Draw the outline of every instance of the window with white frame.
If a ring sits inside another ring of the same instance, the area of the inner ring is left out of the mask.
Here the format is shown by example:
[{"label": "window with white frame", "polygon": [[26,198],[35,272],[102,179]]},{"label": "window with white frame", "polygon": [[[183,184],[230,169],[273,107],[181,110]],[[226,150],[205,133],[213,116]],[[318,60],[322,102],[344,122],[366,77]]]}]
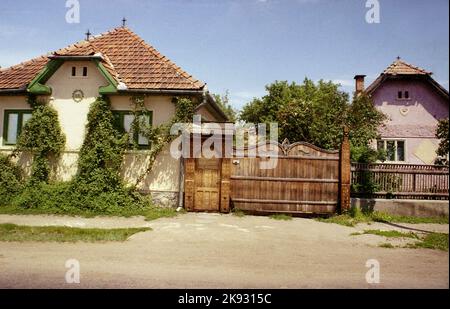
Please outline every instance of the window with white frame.
[{"label": "window with white frame", "polygon": [[[149,147],[150,144],[148,139],[144,136],[136,132],[132,132],[132,124],[134,120],[134,113],[131,111],[113,111],[113,114],[116,128],[121,132],[126,133],[124,132],[130,133],[130,144],[134,140],[139,146],[139,147],[144,149]],[[152,112],[150,111],[148,112],[143,112],[138,116],[140,123],[144,123],[152,126]]]},{"label": "window with white frame", "polygon": [[386,160],[389,161],[396,162],[400,162],[405,161],[405,141],[403,140],[378,140],[377,143],[377,149],[380,150],[384,150],[386,153]]},{"label": "window with white frame", "polygon": [[31,110],[5,110],[4,113],[3,141],[3,145],[15,145],[20,134],[26,122],[31,118],[32,112]]}]

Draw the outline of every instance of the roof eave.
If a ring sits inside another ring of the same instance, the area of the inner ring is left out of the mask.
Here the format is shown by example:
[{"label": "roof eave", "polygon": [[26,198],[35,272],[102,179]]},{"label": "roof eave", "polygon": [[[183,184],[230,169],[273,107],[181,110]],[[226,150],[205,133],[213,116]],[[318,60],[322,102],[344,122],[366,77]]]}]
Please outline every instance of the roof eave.
[{"label": "roof eave", "polygon": [[203,88],[197,89],[144,89],[134,88],[132,89],[120,90],[116,93],[121,94],[126,94],[130,93],[134,94],[138,93],[145,94],[160,94],[181,95],[198,95],[203,93]]},{"label": "roof eave", "polygon": [[13,88],[11,89],[0,89],[0,95],[15,95],[26,94],[28,93],[26,88]]}]

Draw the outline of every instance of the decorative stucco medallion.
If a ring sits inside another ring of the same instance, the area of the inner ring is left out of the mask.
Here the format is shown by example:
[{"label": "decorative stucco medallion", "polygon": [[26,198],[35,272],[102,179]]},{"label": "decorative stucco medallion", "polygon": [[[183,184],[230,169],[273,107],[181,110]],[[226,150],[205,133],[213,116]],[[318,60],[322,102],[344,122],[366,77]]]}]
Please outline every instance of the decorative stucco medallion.
[{"label": "decorative stucco medallion", "polygon": [[82,90],[75,90],[72,95],[73,100],[77,103],[81,102],[84,98],[84,94]]},{"label": "decorative stucco medallion", "polygon": [[406,116],[407,115],[409,111],[409,107],[400,107],[399,112],[400,110],[400,114],[403,116]]}]

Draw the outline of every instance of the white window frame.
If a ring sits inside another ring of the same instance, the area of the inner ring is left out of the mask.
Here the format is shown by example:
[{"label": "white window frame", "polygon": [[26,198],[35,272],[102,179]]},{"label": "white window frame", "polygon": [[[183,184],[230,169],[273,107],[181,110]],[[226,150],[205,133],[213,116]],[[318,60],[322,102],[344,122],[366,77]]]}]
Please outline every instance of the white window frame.
[{"label": "white window frame", "polygon": [[[386,162],[391,163],[398,163],[402,164],[407,162],[407,142],[405,139],[393,138],[380,138],[382,139],[377,139],[377,151],[378,149],[378,142],[383,142],[383,148],[387,153],[387,142],[393,141],[395,144],[394,161],[388,160],[388,158],[387,157]],[[398,159],[397,148],[397,142],[403,142],[404,144],[404,159],[403,161],[399,161]]]}]

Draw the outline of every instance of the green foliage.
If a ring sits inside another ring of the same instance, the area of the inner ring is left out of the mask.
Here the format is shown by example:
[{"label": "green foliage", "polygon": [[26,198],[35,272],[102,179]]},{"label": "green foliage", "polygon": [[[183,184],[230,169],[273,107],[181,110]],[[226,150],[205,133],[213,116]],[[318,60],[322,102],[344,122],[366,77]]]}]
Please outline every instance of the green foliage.
[{"label": "green foliage", "polygon": [[442,165],[449,165],[449,159],[448,161],[449,151],[449,119],[447,118],[448,119],[443,119],[439,121],[436,133],[436,137],[441,140],[438,148],[436,152],[438,156],[436,160],[435,164]]},{"label": "green foliage", "polygon": [[391,215],[386,213],[382,212],[367,210],[363,210],[363,211],[356,207],[352,207],[348,212],[340,215],[331,216],[327,218],[317,218],[316,220],[323,222],[329,223],[333,223],[352,227],[360,223],[366,223],[370,224],[372,222],[395,223],[405,223],[416,224],[427,223],[444,224],[448,224],[448,217],[431,217],[427,218],[404,216]]},{"label": "green foliage", "polygon": [[363,163],[374,163],[378,161],[385,161],[386,159],[386,154],[385,150],[375,150],[369,146],[365,145],[357,146],[351,144],[350,151],[351,149],[351,158],[352,162]]},{"label": "green foliage", "polygon": [[269,216],[270,219],[278,220],[282,220],[287,221],[292,220],[292,216],[291,215],[281,214],[274,214]]},{"label": "green foliage", "polygon": [[243,217],[245,216],[245,212],[243,210],[236,208],[235,207],[232,211],[233,216],[239,217]]},{"label": "green foliage", "polygon": [[0,154],[0,206],[4,206],[9,204],[16,195],[21,191],[22,187],[22,173],[19,167],[15,164],[10,161],[9,157]]},{"label": "green foliage", "polygon": [[406,233],[394,230],[364,230],[364,232],[358,234],[358,235],[369,234],[386,237],[389,238],[410,238],[419,239],[419,237],[417,234],[410,232]]},{"label": "green foliage", "polygon": [[342,129],[345,124],[350,128],[350,142],[356,146],[367,146],[370,140],[377,136],[377,128],[385,120],[384,115],[375,109],[369,97],[362,95],[354,97],[352,105],[350,104],[348,94],[339,90],[339,85],[329,82],[320,81],[316,83],[306,78],[301,85],[284,81],[277,81],[265,87],[268,94],[261,98],[257,98],[245,105],[240,115],[241,120],[251,123],[264,123],[277,122],[279,126],[279,136],[281,140],[288,138],[291,142],[300,141],[306,141],[326,149],[335,149],[339,148],[342,136]]},{"label": "green foliage", "polygon": [[57,113],[53,108],[41,102],[39,102],[32,96],[27,99],[33,110],[32,115],[25,125],[18,139],[17,143],[16,152],[31,152],[34,156],[32,168],[32,173],[30,183],[43,182],[48,182],[50,174],[50,160],[58,158],[63,150],[65,145],[65,137],[61,130]]},{"label": "green foliage", "polygon": [[[50,172],[49,157],[57,157],[60,153],[64,146],[64,139],[58,125],[56,112],[47,106],[34,102],[34,110],[32,118],[26,126],[30,136],[23,137],[19,149],[33,151],[37,154],[34,159],[32,180],[22,189],[20,183],[20,170],[2,157],[0,163],[2,180],[0,184],[1,196],[0,204],[11,205],[0,210],[13,213],[40,213],[67,214],[88,216],[103,215],[119,215],[123,216],[144,215],[148,220],[177,215],[173,209],[158,209],[152,205],[150,199],[142,196],[130,187],[126,187],[120,177],[120,168],[125,150],[129,147],[129,135],[121,133],[115,128],[109,100],[100,96],[92,105],[88,114],[88,120],[84,142],[80,151],[77,174],[72,181],[60,183],[47,183]],[[195,105],[191,100],[183,98],[176,101],[177,111],[176,116],[170,123],[154,128],[149,127],[144,132],[153,143],[150,154],[151,162],[155,159],[158,152],[173,138],[169,133],[170,125],[181,120],[192,122]],[[51,138],[44,138],[46,131]],[[35,139],[29,137],[34,135]]]},{"label": "green foliage", "polygon": [[[113,126],[113,116],[110,109],[110,105],[107,99],[100,97],[92,105],[88,114],[88,120],[85,139],[80,151],[77,174],[71,182],[48,184],[44,182],[36,182],[26,187],[21,194],[14,199],[13,206],[24,209],[39,209],[54,213],[67,213],[120,214],[129,212],[139,213],[151,206],[150,202],[130,188],[126,188],[121,179],[119,171],[128,140],[128,134],[121,135]],[[45,157],[38,156],[35,160],[37,166],[36,170],[42,173],[48,172],[45,168],[46,164]],[[45,178],[45,175],[41,176],[35,172],[36,177]]]},{"label": "green foliage", "polygon": [[8,241],[21,242],[26,241],[49,242],[78,242],[76,241],[93,242],[120,241],[125,241],[134,234],[151,230],[151,228],[130,228],[116,229],[76,228],[61,226],[46,226],[42,227],[28,226],[20,226],[12,224],[0,224],[0,241]]},{"label": "green foliage", "polygon": [[[346,112],[346,124],[350,131],[351,136],[350,137],[351,144],[356,147],[366,147],[370,141],[378,137],[378,129],[388,117],[379,111],[374,107],[373,102],[369,96],[364,93],[359,94],[354,96],[352,102]],[[383,153],[377,153],[378,157]]]},{"label": "green foliage", "polygon": [[228,89],[224,95],[214,94],[213,96],[216,102],[231,122],[235,122],[237,119],[237,113],[235,109],[233,109],[233,108],[229,102],[229,92]]},{"label": "green foliage", "polygon": [[[379,160],[383,162],[386,158],[386,154],[384,150],[375,150],[367,145],[354,146],[352,143],[350,148],[351,152],[351,158],[352,162],[362,163],[366,164],[375,162]],[[355,193],[365,197],[371,197],[373,193],[379,189],[379,185],[377,183],[374,178],[374,173],[368,170],[360,170],[357,178],[359,182],[351,184],[351,189],[352,193]]]},{"label": "green foliage", "polygon": [[86,128],[86,133],[84,141],[80,151],[78,162],[78,172],[74,181],[81,189],[96,195],[105,192],[111,192],[119,190],[123,187],[120,176],[119,171],[128,142],[128,134],[121,135],[113,126],[113,116],[110,107],[109,99],[100,97],[92,105],[88,114],[88,122]]},{"label": "green foliage", "polygon": [[445,233],[428,233],[422,240],[422,241],[407,245],[407,247],[412,248],[418,248],[435,249],[444,251],[448,251],[449,249],[449,235]]},{"label": "green foliage", "polygon": [[[139,185],[152,169],[158,155],[166,145],[167,145],[178,136],[170,135],[170,130],[173,124],[178,123],[186,123],[184,124],[192,123],[194,114],[195,114],[196,103],[189,98],[181,97],[176,97],[172,100],[175,106],[175,115],[171,120],[156,127],[149,126],[139,121],[134,127],[134,130],[136,130],[150,141],[151,147],[148,152],[148,162],[147,167],[143,173],[138,177],[135,186]],[[132,98],[135,106],[135,120],[138,113],[147,111],[143,99],[138,97]]]}]

